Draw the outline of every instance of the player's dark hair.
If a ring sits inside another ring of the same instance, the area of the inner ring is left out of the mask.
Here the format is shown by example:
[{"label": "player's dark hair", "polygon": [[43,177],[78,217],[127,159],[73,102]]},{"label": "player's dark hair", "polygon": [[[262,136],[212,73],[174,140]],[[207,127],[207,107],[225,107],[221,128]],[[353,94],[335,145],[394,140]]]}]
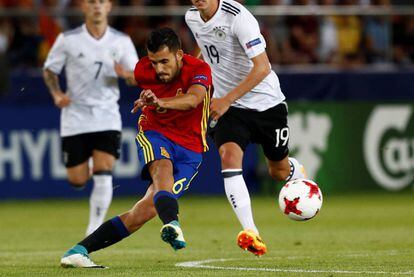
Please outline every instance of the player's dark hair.
[{"label": "player's dark hair", "polygon": [[171,52],[175,52],[180,49],[181,49],[181,42],[177,34],[170,28],[164,27],[166,28],[161,28],[153,30],[149,35],[146,42],[146,46],[147,50],[154,53],[160,50],[164,47],[167,46]]}]

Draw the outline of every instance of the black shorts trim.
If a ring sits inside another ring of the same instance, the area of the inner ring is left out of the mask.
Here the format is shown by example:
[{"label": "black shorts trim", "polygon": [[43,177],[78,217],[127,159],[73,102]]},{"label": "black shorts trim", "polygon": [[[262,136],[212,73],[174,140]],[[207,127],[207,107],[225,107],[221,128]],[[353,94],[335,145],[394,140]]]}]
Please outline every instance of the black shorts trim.
[{"label": "black shorts trim", "polygon": [[[215,127],[210,129],[209,133],[218,148],[222,145],[229,142],[233,142],[239,145],[244,152],[249,143],[256,143],[261,145],[265,155],[269,160],[276,161],[284,159],[289,153],[288,145],[289,135],[289,129],[287,123],[288,110],[286,102],[283,102],[267,110],[260,112],[252,110],[232,107],[219,119]],[[283,139],[277,139],[277,133],[281,134],[283,131]]]},{"label": "black shorts trim", "polygon": [[65,167],[72,167],[80,164],[88,160],[92,156],[93,150],[98,150],[109,153],[117,159],[120,157],[121,143],[121,131],[103,131],[101,132],[96,132],[80,134],[72,136],[62,137],[62,146],[63,160]]}]

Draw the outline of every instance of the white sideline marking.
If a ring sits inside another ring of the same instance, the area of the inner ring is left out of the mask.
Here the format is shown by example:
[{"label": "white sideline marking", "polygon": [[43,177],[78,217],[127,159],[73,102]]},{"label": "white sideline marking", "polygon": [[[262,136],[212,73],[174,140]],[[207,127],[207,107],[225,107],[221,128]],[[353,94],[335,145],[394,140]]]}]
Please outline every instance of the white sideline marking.
[{"label": "white sideline marking", "polygon": [[241,260],[243,259],[208,259],[206,260],[192,261],[177,263],[174,265],[178,267],[195,268],[202,268],[213,269],[228,270],[251,271],[281,272],[302,273],[326,273],[349,274],[372,274],[395,275],[410,275],[414,274],[414,271],[400,272],[373,271],[361,271],[339,270],[323,270],[314,269],[316,270],[308,269],[293,269],[271,268],[265,268],[243,267],[235,267],[231,266],[227,267],[223,266],[218,266],[206,265],[204,264],[215,262],[221,262]]}]

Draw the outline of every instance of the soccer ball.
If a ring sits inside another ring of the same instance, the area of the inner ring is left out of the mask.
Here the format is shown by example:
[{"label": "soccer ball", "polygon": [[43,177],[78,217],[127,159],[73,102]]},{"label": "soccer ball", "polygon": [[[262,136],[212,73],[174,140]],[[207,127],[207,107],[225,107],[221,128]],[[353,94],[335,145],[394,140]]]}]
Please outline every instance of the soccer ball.
[{"label": "soccer ball", "polygon": [[279,194],[279,206],[283,213],[287,215],[291,219],[299,221],[308,220],[316,216],[321,208],[323,200],[322,194],[320,189],[316,183],[310,180],[306,179],[297,179],[288,182],[283,186]]}]

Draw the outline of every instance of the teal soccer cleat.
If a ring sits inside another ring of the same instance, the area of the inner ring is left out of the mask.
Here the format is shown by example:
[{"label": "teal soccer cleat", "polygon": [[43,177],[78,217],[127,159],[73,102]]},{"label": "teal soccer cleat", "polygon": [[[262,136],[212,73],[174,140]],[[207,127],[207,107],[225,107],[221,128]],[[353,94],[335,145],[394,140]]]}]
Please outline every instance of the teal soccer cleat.
[{"label": "teal soccer cleat", "polygon": [[104,266],[95,264],[90,258],[87,251],[84,247],[80,245],[76,245],[66,252],[61,259],[61,267],[66,268],[107,268]]},{"label": "teal soccer cleat", "polygon": [[164,225],[161,229],[161,236],[162,240],[170,244],[174,250],[178,250],[186,247],[186,243],[181,229],[178,221],[172,221],[169,223]]}]

